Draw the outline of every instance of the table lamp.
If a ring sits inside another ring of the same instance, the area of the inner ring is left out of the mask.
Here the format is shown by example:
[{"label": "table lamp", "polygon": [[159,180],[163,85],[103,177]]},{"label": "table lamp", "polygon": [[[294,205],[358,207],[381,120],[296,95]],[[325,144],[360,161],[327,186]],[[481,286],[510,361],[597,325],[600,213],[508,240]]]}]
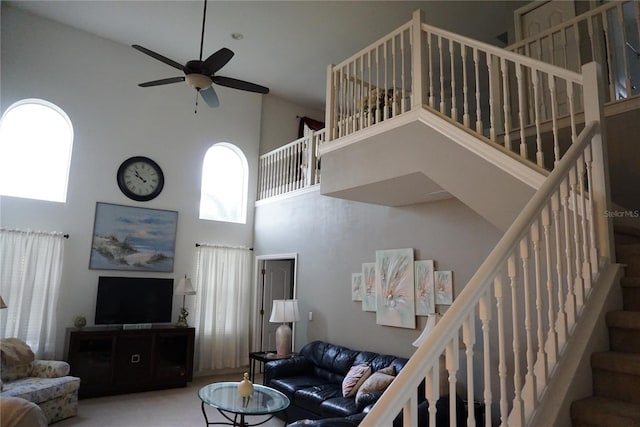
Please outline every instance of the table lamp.
[{"label": "table lamp", "polygon": [[6,304],[0,295],[0,309],[4,309],[7,308]]},{"label": "table lamp", "polygon": [[180,280],[174,294],[183,296],[183,304],[181,309],[181,313],[176,324],[177,327],[188,327],[187,319],[188,315],[188,312],[185,307],[185,299],[186,295],[192,295],[196,294],[196,292],[192,285],[191,281],[185,273],[185,277]]},{"label": "table lamp", "polygon": [[285,356],[291,353],[291,329],[288,324],[299,320],[298,301],[294,299],[290,300],[274,300],[271,315],[269,321],[273,323],[282,323],[276,330],[276,351],[278,356]]}]

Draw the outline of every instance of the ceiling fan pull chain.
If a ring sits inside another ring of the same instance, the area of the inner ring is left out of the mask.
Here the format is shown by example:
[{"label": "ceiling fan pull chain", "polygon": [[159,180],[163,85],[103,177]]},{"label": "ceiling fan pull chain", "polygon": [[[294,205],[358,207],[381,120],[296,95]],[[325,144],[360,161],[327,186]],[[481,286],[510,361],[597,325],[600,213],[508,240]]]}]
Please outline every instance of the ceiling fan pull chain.
[{"label": "ceiling fan pull chain", "polygon": [[198,99],[199,91],[196,91],[195,105],[194,114],[197,114],[198,103]]}]

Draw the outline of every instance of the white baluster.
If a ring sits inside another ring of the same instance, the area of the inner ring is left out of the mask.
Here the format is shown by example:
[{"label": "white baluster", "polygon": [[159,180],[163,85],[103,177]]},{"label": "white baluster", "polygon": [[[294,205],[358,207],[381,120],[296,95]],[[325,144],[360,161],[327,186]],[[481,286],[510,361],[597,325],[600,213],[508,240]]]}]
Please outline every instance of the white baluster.
[{"label": "white baluster", "polygon": [[473,50],[474,67],[475,75],[475,86],[476,108],[476,132],[482,135],[484,134],[481,111],[481,105],[480,82],[480,67],[479,60],[478,49],[474,47]]},{"label": "white baluster", "polygon": [[446,347],[446,366],[449,376],[448,380],[449,382],[449,397],[450,395],[449,403],[450,425],[453,426],[457,426],[456,415],[456,400],[455,396],[457,395],[457,374],[459,367],[459,350],[458,335],[456,332],[454,339],[449,342]]},{"label": "white baluster", "polygon": [[451,39],[449,42],[450,66],[451,94],[451,117],[454,121],[458,121],[458,113],[456,104],[457,100],[456,95],[456,88],[455,65],[455,50],[454,41]]},{"label": "white baluster", "polygon": [[439,58],[440,72],[439,76],[440,80],[440,113],[445,114],[446,108],[445,102],[444,75],[444,62],[442,46],[442,36],[438,35],[438,46]]},{"label": "white baluster", "polygon": [[569,212],[570,208],[569,203],[569,191],[570,193],[568,178],[565,178],[562,183],[560,188],[561,192],[560,192],[563,210],[563,218],[565,246],[565,251],[567,282],[567,303],[566,308],[568,325],[568,329],[571,329],[575,323],[577,313],[575,289],[574,285],[573,266],[572,267],[573,257],[571,243],[573,234],[571,230],[571,223],[569,217]]},{"label": "white baluster", "polygon": [[520,155],[523,159],[527,160],[527,151],[525,129],[525,102],[524,79],[522,74],[522,70],[523,66],[520,64],[515,64],[516,75],[518,92],[518,112],[520,132]]},{"label": "white baluster", "polygon": [[429,425],[436,425],[437,408],[435,402],[439,399],[440,395],[439,384],[440,386],[440,363],[441,357],[438,357],[435,362],[432,368],[428,369],[425,379],[425,397],[429,404],[428,408],[429,418]]},{"label": "white baluster", "polygon": [[588,208],[589,230],[590,236],[589,240],[590,244],[590,248],[589,252],[590,254],[591,272],[593,276],[598,272],[598,254],[594,215],[593,184],[592,170],[593,162],[592,164],[591,144],[585,150],[585,159],[587,176],[588,190]]},{"label": "white baluster", "polygon": [[615,92],[615,80],[614,76],[615,70],[615,64],[613,60],[613,52],[611,44],[611,34],[608,27],[608,19],[606,11],[603,11],[601,20],[603,27],[603,33],[605,37],[605,43],[607,54],[607,64],[606,69],[608,70],[609,94],[609,101],[618,100]]},{"label": "white baluster", "polygon": [[511,141],[511,112],[509,91],[508,74],[508,65],[505,59],[501,58],[502,81],[503,87],[503,97],[504,119],[504,145],[506,149],[510,151],[512,150]]},{"label": "white baluster", "polygon": [[535,69],[531,69],[531,73],[534,96],[534,114],[536,133],[536,159],[538,166],[544,167],[544,158],[542,149],[541,128],[540,101],[540,96],[539,71]]},{"label": "white baluster", "polygon": [[[400,95],[401,107],[401,113],[406,113],[406,104],[405,100],[406,96],[405,75],[405,62],[406,58],[405,49],[404,43],[405,39],[404,35],[401,35],[400,42],[400,48],[401,54],[400,52],[401,62],[401,91]],[[422,78],[420,75],[419,77],[421,80]]]},{"label": "white baluster", "polygon": [[557,285],[558,303],[558,320],[557,324],[558,338],[558,344],[557,348],[562,348],[567,338],[567,319],[565,301],[565,296],[563,284],[562,258],[562,236],[560,210],[560,196],[558,190],[551,196],[554,227],[555,243]]},{"label": "white baluster", "polygon": [[[485,408],[485,426],[491,426],[491,407],[492,403],[491,380],[491,358],[490,331],[491,311],[489,291],[488,291],[480,297],[479,304],[479,317],[482,323],[483,343],[483,361],[484,391],[483,396]],[[435,425],[433,422],[428,425]]]},{"label": "white baluster", "polygon": [[509,405],[507,399],[507,379],[506,350],[506,342],[504,322],[504,302],[502,278],[498,276],[494,280],[494,295],[496,300],[496,304],[498,321],[498,345],[499,357],[498,372],[500,383],[499,401],[500,413],[501,427],[508,427]]},{"label": "white baluster", "polygon": [[552,125],[553,138],[554,160],[554,168],[560,160],[560,155],[558,137],[557,114],[557,108],[556,91],[555,78],[552,74],[548,74],[548,81],[551,107]]},{"label": "white baluster", "polygon": [[368,83],[367,91],[365,95],[368,108],[367,117],[367,125],[370,126],[373,124],[373,109],[371,96],[372,90],[371,86],[372,80],[372,63],[371,56],[373,51],[371,50],[369,51],[368,66],[369,70],[368,71]]},{"label": "white baluster", "polygon": [[465,346],[467,377],[467,400],[468,404],[467,427],[475,427],[475,418],[473,409],[475,400],[474,393],[474,371],[473,366],[474,346],[476,341],[475,336],[475,313],[472,312],[463,323],[463,342]]},{"label": "white baluster", "polygon": [[[541,276],[540,255],[540,233],[539,220],[535,220],[531,227],[531,238],[533,247],[534,261],[534,270],[536,299],[535,303],[537,318],[537,337],[538,345],[537,360],[539,369],[536,373],[536,391],[544,389],[548,375],[548,365],[547,356],[545,350],[545,339],[543,319],[543,298],[542,293],[543,289]],[[535,400],[531,408],[534,409],[537,405],[537,397]]]},{"label": "white baluster", "polygon": [[463,125],[468,128],[470,127],[470,123],[468,95],[467,57],[467,47],[462,43],[460,44],[461,52],[461,56],[463,67],[463,83],[462,81],[463,89]]},{"label": "white baluster", "polygon": [[577,169],[579,194],[577,194],[578,198],[578,208],[581,220],[583,265],[582,263],[582,275],[584,283],[585,293],[586,297],[590,291],[592,283],[591,278],[591,268],[589,254],[590,252],[588,238],[587,209],[586,194],[586,188],[584,180],[585,176],[584,158],[582,155],[578,160]]},{"label": "white baluster", "polygon": [[[546,265],[546,284],[548,312],[548,323],[549,327],[548,334],[548,344],[547,355],[548,361],[547,365],[549,370],[553,368],[557,361],[558,347],[558,343],[556,331],[556,322],[554,296],[556,293],[554,288],[552,266],[552,253],[551,240],[550,217],[550,206],[548,203],[542,211],[542,222],[544,237],[545,265]],[[557,252],[556,257],[560,259],[560,252]],[[563,309],[558,306],[560,312]]]},{"label": "white baluster", "polygon": [[383,59],[384,69],[384,80],[383,105],[384,103],[383,112],[383,120],[389,118],[388,93],[389,88],[388,81],[388,71],[389,61],[387,49],[387,42],[384,42],[383,49],[384,61]]},{"label": "white baluster", "polygon": [[[518,321],[518,304],[516,272],[516,259],[515,255],[511,255],[508,259],[508,273],[511,291],[511,305],[513,329],[513,339],[512,346],[514,369],[513,379],[514,381],[514,396],[512,406],[512,412],[517,425],[524,426],[524,409],[522,397],[522,381],[520,357],[520,343]],[[528,271],[523,277],[528,277]]]},{"label": "white baluster", "polygon": [[584,303],[584,283],[581,272],[582,262],[581,263],[582,258],[580,240],[580,232],[578,222],[578,204],[576,195],[578,190],[577,185],[578,185],[575,165],[570,171],[569,177],[571,197],[570,197],[573,214],[573,238],[575,245],[574,251],[575,255],[575,270],[574,291],[576,299],[576,313],[579,313]]},{"label": "white baluster", "polygon": [[495,69],[492,65],[493,58],[491,54],[487,54],[486,57],[488,73],[489,89],[489,101],[490,123],[490,140],[494,142],[496,141],[496,129],[495,127],[496,123],[495,114],[496,114],[494,106],[496,106],[498,101],[495,99],[496,93],[496,89],[498,89],[494,87],[494,79],[499,78],[493,74]]},{"label": "white baluster", "polygon": [[[525,320],[524,326],[526,337],[526,374],[525,381],[526,389],[524,393],[528,400],[526,406],[532,409],[535,407],[534,398],[536,391],[536,380],[534,370],[535,362],[533,336],[532,328],[531,299],[529,263],[529,254],[527,237],[525,236],[520,242],[520,255],[522,266]],[[517,320],[517,299],[515,258],[514,265],[509,267],[509,275],[511,283],[514,337],[513,346],[514,356],[514,360],[518,358],[520,350],[518,332],[519,326]],[[520,390],[520,380],[518,380],[513,386]],[[519,372],[514,372],[514,377],[519,374]],[[519,407],[520,411],[524,412],[523,407]]]},{"label": "white baluster", "polygon": [[[428,55],[429,61],[428,66],[429,64],[429,105],[431,108],[435,108],[435,99],[434,88],[433,79],[434,81],[433,74],[433,58],[432,41],[432,37],[431,33],[427,33],[427,42],[429,51]],[[414,76],[414,80],[418,77]]]}]

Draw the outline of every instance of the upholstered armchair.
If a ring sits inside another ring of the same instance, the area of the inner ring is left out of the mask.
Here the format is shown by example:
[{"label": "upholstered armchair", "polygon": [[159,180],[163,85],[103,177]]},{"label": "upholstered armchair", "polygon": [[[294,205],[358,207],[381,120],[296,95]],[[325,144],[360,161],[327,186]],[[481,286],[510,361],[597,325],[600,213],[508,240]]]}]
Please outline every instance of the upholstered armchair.
[{"label": "upholstered armchair", "polygon": [[31,351],[25,343],[18,339],[0,339],[1,365],[1,390],[0,397],[18,397],[37,404],[41,409],[49,424],[76,415],[78,403],[78,392],[80,384],[80,378],[69,376],[70,367],[68,363],[61,361],[35,360]]}]

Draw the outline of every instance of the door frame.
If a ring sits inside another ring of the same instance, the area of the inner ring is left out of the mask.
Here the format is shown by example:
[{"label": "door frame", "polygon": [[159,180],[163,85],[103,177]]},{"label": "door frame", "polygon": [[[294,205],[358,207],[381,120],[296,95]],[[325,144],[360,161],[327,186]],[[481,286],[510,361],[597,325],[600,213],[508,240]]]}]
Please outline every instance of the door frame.
[{"label": "door frame", "polygon": [[[262,317],[265,313],[260,313],[263,296],[262,276],[261,272],[262,268],[262,263],[271,260],[289,260],[293,261],[293,281],[292,285],[293,295],[293,299],[297,298],[297,277],[298,257],[298,253],[285,253],[281,254],[256,255],[255,259],[254,278],[253,307],[252,312],[251,351],[263,351],[260,347]],[[292,329],[292,348],[295,348],[295,338],[296,324],[294,321]]]}]

